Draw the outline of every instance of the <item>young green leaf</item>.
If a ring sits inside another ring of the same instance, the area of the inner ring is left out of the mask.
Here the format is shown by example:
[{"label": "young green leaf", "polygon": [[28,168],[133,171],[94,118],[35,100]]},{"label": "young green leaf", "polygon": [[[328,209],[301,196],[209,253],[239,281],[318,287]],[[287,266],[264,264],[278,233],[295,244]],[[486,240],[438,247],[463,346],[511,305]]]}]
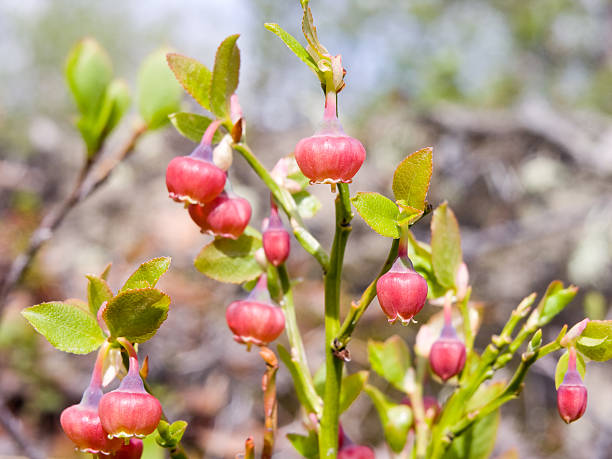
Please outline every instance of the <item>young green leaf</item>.
[{"label": "young green leaf", "polygon": [[339,412],[342,413],[347,410],[359,395],[363,389],[367,381],[369,375],[369,371],[361,371],[345,377],[342,381],[339,408]]},{"label": "young green leaf", "polygon": [[143,289],[127,290],[120,293],[109,301],[102,315],[113,337],[124,337],[133,342],[144,342],[151,338],[166,319],[171,299],[161,291],[151,288],[141,288]]},{"label": "young green leaf", "polygon": [[87,275],[88,283],[88,298],[89,310],[95,318],[96,317],[99,309],[104,302],[109,300],[113,297],[113,293],[105,280],[94,275]]},{"label": "young green leaf", "polygon": [[399,335],[394,335],[384,342],[380,342],[369,340],[368,345],[368,355],[371,366],[374,371],[391,383],[397,388],[402,391],[407,392],[408,388],[407,375],[410,368],[410,353],[408,347],[403,339]]},{"label": "young green leaf", "polygon": [[397,221],[400,214],[398,207],[394,202],[384,196],[374,192],[358,192],[351,200],[358,213],[371,228],[379,234],[386,237],[396,238],[400,237]]},{"label": "young green leaf", "polygon": [[105,341],[105,337],[95,317],[82,308],[70,304],[59,302],[49,302],[23,309],[22,314],[38,332],[42,334],[53,346],[62,351],[78,354],[86,354],[94,351]]},{"label": "young green leaf", "polygon": [[402,200],[407,205],[420,210],[425,210],[425,202],[430,183],[433,167],[433,150],[430,146],[413,153],[407,157],[398,165],[393,176],[392,189],[396,200]]},{"label": "young green leaf", "polygon": [[[555,384],[557,390],[562,383],[568,369],[569,353],[567,350],[559,359],[556,366],[555,375]],[[581,354],[577,352],[576,355],[576,368],[583,379],[584,379],[586,371],[586,365],[583,358]]]},{"label": "young green leaf", "polygon": [[473,424],[473,425],[458,437],[454,439],[449,448],[444,455],[442,459],[484,459],[489,458],[495,445],[498,426],[500,419],[500,411],[496,410]]},{"label": "young green leaf", "polygon": [[403,449],[406,442],[409,430],[413,422],[412,410],[409,406],[402,404],[396,404],[392,402],[379,390],[375,387],[370,385],[366,385],[363,390],[370,396],[379,415],[386,440],[390,447],[394,452],[399,453]]},{"label": "young green leaf", "polygon": [[612,359],[612,320],[591,320],[587,325],[577,342],[577,349],[589,359],[597,361],[606,361]]},{"label": "young green leaf", "polygon": [[137,289],[150,287],[153,288],[157,283],[159,279],[168,269],[170,265],[171,259],[170,257],[158,257],[141,264],[139,268],[131,275],[119,291],[120,292],[130,289]]},{"label": "young green leaf", "polygon": [[428,244],[416,240],[410,231],[408,234],[408,255],[416,271],[420,273],[427,281],[428,285],[428,298],[438,298],[444,296],[446,292],[446,288],[443,287],[437,279],[434,273],[432,261],[431,248]]},{"label": "young green leaf", "polygon": [[138,91],[137,95],[139,111],[141,116],[147,125],[149,129],[156,129],[165,125],[168,121],[168,116],[172,113],[179,111],[182,94],[182,89],[174,77],[167,65],[165,57],[166,55],[166,50],[160,49],[150,54],[143,62],[140,68],[138,76]]},{"label": "young green leaf", "polygon": [[438,207],[434,212],[431,224],[431,240],[432,260],[433,270],[438,281],[444,286],[448,288],[454,287],[455,283],[455,276],[462,261],[462,256],[461,243],[458,223],[452,211],[445,202]]},{"label": "young green leaf", "polygon": [[108,276],[110,272],[111,266],[112,268],[112,264],[110,261],[105,267],[99,277],[104,280],[107,281],[108,281]]},{"label": "young green leaf", "polygon": [[80,112],[85,118],[94,119],[101,107],[106,89],[112,78],[112,64],[109,56],[99,43],[92,38],[86,38],[79,41],[71,50],[67,59],[66,68],[66,78],[70,89],[74,97]]},{"label": "young green leaf", "polygon": [[560,281],[552,281],[549,285],[545,294],[540,301],[537,308],[537,314],[532,317],[537,318],[537,326],[541,327],[545,325],[549,322],[567,306],[577,294],[578,288],[571,285],[565,289]]},{"label": "young green leaf", "polygon": [[284,30],[276,23],[265,23],[264,25],[266,29],[272,32],[279,37],[292,52],[301,60],[321,79],[323,78],[323,74],[319,69],[316,62],[298,40]]},{"label": "young green leaf", "polygon": [[211,111],[220,118],[226,118],[229,113],[229,105],[230,97],[237,89],[239,80],[240,60],[240,51],[236,44],[239,34],[228,36],[221,44],[217,51],[211,81],[209,98]]},{"label": "young green leaf", "polygon": [[195,267],[203,274],[217,281],[231,283],[242,283],[257,277],[261,274],[262,269],[255,259],[255,252],[262,246],[261,239],[244,234],[235,240],[224,238],[219,238],[210,243],[203,248],[196,258],[194,262]]},{"label": "young green leaf", "polygon": [[209,69],[205,65],[194,59],[186,56],[174,53],[169,53],[166,57],[169,66],[176,78],[186,91],[204,108],[208,110],[210,108],[209,91],[212,75]]},{"label": "young green leaf", "polygon": [[[200,143],[203,135],[206,129],[212,121],[211,119],[204,116],[192,113],[182,112],[170,114],[169,117],[170,121],[180,134],[196,143]],[[213,137],[213,143],[217,143],[221,141],[224,133],[218,128]]]},{"label": "young green leaf", "polygon": [[185,432],[188,425],[186,421],[179,420],[171,424],[162,420],[157,428],[156,443],[164,448],[171,449],[175,447],[181,440]]},{"label": "young green leaf", "polygon": [[129,88],[126,82],[121,79],[115,79],[109,84],[105,93],[104,100],[95,125],[95,133],[101,142],[109,135],[119,122],[129,107],[131,102],[131,98]]},{"label": "young green leaf", "polygon": [[292,195],[296,203],[298,211],[300,215],[303,219],[308,219],[314,217],[322,205],[318,198],[311,194],[306,191],[301,191]]},{"label": "young green leaf", "polygon": [[301,456],[307,459],[314,459],[319,457],[318,448],[318,439],[316,433],[313,431],[309,431],[307,436],[302,435],[294,433],[287,434],[287,438],[293,446]]}]

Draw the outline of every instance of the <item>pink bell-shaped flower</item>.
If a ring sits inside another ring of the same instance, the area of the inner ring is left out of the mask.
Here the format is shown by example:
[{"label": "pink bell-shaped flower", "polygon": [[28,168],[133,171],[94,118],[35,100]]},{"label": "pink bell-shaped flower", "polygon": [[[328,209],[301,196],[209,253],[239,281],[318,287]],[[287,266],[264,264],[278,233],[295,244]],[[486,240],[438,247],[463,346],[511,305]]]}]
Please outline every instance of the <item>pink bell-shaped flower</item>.
[{"label": "pink bell-shaped flower", "polygon": [[145,390],[144,385],[139,373],[139,364],[136,356],[131,354],[129,358],[129,368],[128,372],[117,389],[104,395],[100,401],[99,412],[102,425],[110,437],[130,438],[134,436],[142,438],[150,434],[157,428],[162,414],[162,408],[159,401]]},{"label": "pink bell-shaped flower", "polygon": [[579,373],[576,368],[576,350],[572,346],[569,350],[568,370],[565,375],[562,383],[557,390],[557,404],[559,413],[562,419],[568,424],[582,417],[587,407],[587,389],[583,382]]},{"label": "pink bell-shaped flower", "polygon": [[285,318],[282,310],[272,304],[267,289],[267,275],[262,275],[257,284],[245,300],[233,301],[226,310],[226,318],[229,328],[234,334],[234,338],[237,342],[249,345],[252,344],[263,346],[273,341],[283,332],[285,325]]},{"label": "pink bell-shaped flower", "polygon": [[465,344],[458,337],[455,329],[452,324],[451,317],[451,306],[448,297],[444,307],[444,324],[439,338],[432,344],[429,356],[430,366],[433,372],[445,382],[452,377],[457,375],[463,370],[466,359],[466,351]]},{"label": "pink bell-shaped flower", "polygon": [[264,251],[267,259],[272,265],[277,267],[284,263],[288,257],[290,252],[290,237],[288,232],[285,228],[280,218],[276,204],[272,200],[270,216],[264,224],[262,239]]},{"label": "pink bell-shaped flower", "polygon": [[134,437],[130,439],[128,444],[123,444],[120,449],[111,456],[112,458],[119,459],[140,459],[142,455],[143,451],[143,440]]},{"label": "pink bell-shaped flower", "polygon": [[237,239],[244,231],[248,225],[251,217],[251,207],[248,201],[231,193],[223,192],[211,202],[203,206],[194,204],[189,206],[189,213],[193,221],[200,227],[202,232],[233,239]]},{"label": "pink bell-shaped flower", "polygon": [[172,159],[167,168],[166,175],[166,184],[170,197],[177,202],[183,202],[187,204],[205,204],[216,198],[224,189],[227,174],[212,162],[212,138],[220,122],[216,121],[209,125],[200,143],[189,156],[182,156]]},{"label": "pink bell-shaped flower", "polygon": [[310,179],[310,183],[350,183],[366,158],[366,152],[360,141],[345,134],[338,120],[336,113],[336,95],[333,91],[326,94],[326,101],[322,125],[313,136],[305,138],[299,141],[295,148],[295,158],[302,173]]}]

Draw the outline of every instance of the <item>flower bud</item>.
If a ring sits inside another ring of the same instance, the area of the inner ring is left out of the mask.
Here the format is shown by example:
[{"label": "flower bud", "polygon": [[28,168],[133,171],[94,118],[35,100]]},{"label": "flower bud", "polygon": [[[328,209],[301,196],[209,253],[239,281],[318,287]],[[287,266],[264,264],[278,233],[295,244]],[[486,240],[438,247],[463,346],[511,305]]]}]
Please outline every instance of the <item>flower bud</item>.
[{"label": "flower bud", "polygon": [[562,383],[557,390],[557,401],[558,411],[562,419],[568,424],[582,417],[587,407],[587,389],[582,380],[576,368],[576,352],[574,348],[570,348],[570,352],[568,365],[568,369],[565,375]]},{"label": "flower bud", "polygon": [[432,371],[444,381],[460,373],[465,365],[466,355],[466,351],[464,343],[458,338],[455,330],[450,320],[450,313],[439,337],[432,345],[429,356],[429,360]]},{"label": "flower bud", "polygon": [[139,374],[139,367],[137,358],[130,355],[128,372],[117,389],[104,395],[100,401],[99,408],[99,414],[102,425],[111,437],[129,438],[134,436],[139,437],[144,437],[154,431],[159,423],[162,413],[162,408],[159,401],[145,390],[143,382]]},{"label": "flower bud", "polygon": [[213,163],[222,170],[226,171],[230,168],[233,161],[232,139],[230,135],[225,135],[219,144],[214,148],[213,153]]},{"label": "flower bud", "polygon": [[323,124],[313,136],[300,140],[295,148],[295,158],[300,169],[304,175],[310,179],[310,183],[335,183],[339,182],[350,183],[365,160],[366,152],[360,141],[345,134],[336,116],[336,93],[327,93]]},{"label": "flower bud", "polygon": [[251,217],[251,207],[249,203],[246,199],[242,198],[224,192],[211,202],[203,206],[193,204],[189,206],[189,213],[193,221],[200,227],[202,232],[233,239],[237,239],[244,231],[248,225]]},{"label": "flower bud", "polygon": [[266,257],[271,264],[277,267],[284,263],[288,257],[290,252],[290,237],[279,216],[277,207],[273,203],[269,219],[265,223],[262,238],[263,246]]},{"label": "flower bud", "polygon": [[427,298],[428,288],[426,280],[414,270],[407,267],[401,257],[398,257],[390,270],[378,279],[376,287],[378,299],[383,311],[388,318],[389,322],[394,323],[398,318],[403,324],[407,324],[423,307]]},{"label": "flower bud", "polygon": [[121,447],[122,443],[121,439],[109,439],[108,434],[102,426],[98,412],[98,404],[103,395],[102,390],[98,387],[90,387],[85,392],[80,403],[69,407],[63,410],[60,417],[60,421],[62,428],[66,434],[75,444],[80,451],[93,454],[109,454],[117,450]]},{"label": "flower bud", "polygon": [[198,204],[202,205],[215,199],[224,189],[226,178],[225,172],[211,162],[212,149],[211,145],[198,145],[191,155],[176,157],[169,163],[166,173],[166,183],[169,194],[173,200],[190,204]]},{"label": "flower bud", "polygon": [[282,332],[285,326],[285,318],[282,310],[272,304],[267,289],[267,277],[262,275],[257,284],[246,299],[232,302],[228,307],[226,313],[226,318],[229,328],[234,334],[234,338],[237,342],[245,344],[265,345],[275,340]]},{"label": "flower bud", "polygon": [[131,438],[128,444],[122,445],[120,449],[110,457],[117,459],[140,459],[142,455],[143,451],[143,440],[136,438]]}]

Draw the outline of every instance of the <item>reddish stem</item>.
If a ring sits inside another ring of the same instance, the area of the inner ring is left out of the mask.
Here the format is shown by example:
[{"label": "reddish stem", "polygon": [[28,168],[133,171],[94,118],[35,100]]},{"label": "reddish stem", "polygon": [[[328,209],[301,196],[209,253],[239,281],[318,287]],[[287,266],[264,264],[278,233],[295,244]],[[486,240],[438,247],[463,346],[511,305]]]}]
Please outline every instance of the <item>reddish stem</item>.
[{"label": "reddish stem", "polygon": [[95,364],[92,373],[89,388],[100,388],[102,384],[103,374],[103,368],[104,362],[110,346],[108,342],[104,342],[100,348],[98,352]]},{"label": "reddish stem", "polygon": [[576,371],[576,351],[574,347],[570,347],[569,349],[568,370],[569,371]]},{"label": "reddish stem", "polygon": [[445,297],[444,306],[444,320],[445,324],[450,325],[452,325],[452,305],[450,293],[447,293]]},{"label": "reddish stem", "polygon": [[216,131],[221,124],[221,120],[216,120],[212,122],[211,122],[204,133],[201,141],[201,145],[211,145],[212,143],[213,138]]},{"label": "reddish stem", "polygon": [[337,119],[337,103],[336,99],[337,95],[334,91],[330,91],[326,93],[325,103],[324,116],[324,120],[333,120]]}]

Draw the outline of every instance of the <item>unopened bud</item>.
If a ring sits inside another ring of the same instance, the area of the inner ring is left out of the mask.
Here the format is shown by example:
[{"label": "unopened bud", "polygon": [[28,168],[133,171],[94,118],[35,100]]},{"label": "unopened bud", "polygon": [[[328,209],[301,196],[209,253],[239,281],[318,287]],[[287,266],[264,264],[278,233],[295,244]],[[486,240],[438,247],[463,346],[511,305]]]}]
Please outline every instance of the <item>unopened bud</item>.
[{"label": "unopened bud", "polygon": [[220,170],[227,171],[231,167],[233,160],[232,138],[228,135],[225,135],[219,144],[214,148],[213,153],[213,162]]}]

